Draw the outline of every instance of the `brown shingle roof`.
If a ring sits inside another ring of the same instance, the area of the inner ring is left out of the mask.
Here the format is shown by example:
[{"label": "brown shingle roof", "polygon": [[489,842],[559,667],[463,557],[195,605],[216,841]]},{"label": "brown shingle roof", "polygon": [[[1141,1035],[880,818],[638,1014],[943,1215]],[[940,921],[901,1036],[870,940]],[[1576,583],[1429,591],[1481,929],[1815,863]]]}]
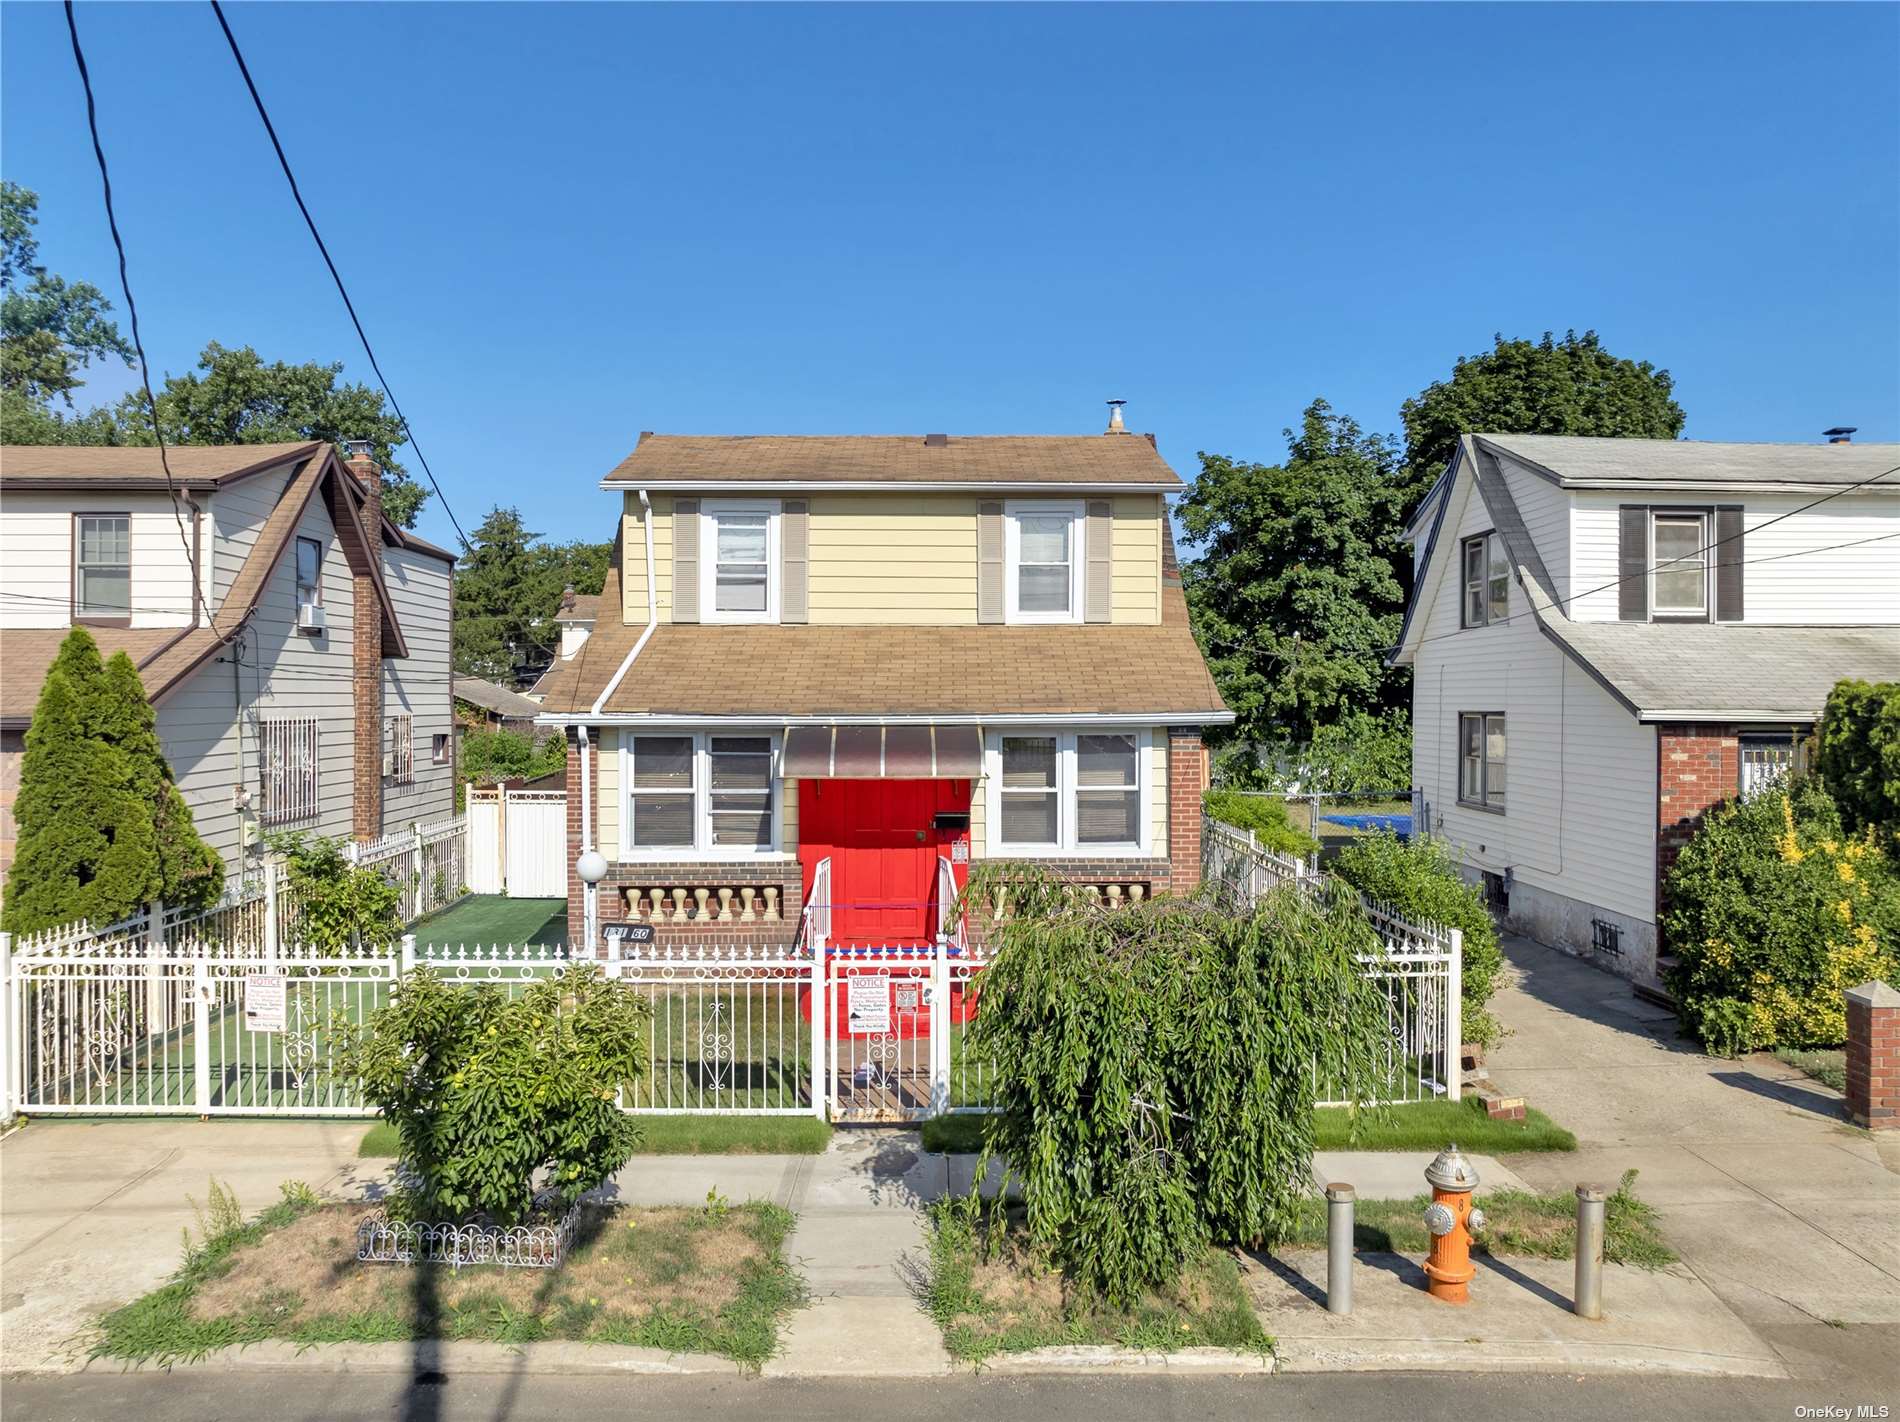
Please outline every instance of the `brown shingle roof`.
[{"label": "brown shingle roof", "polygon": [[592,622],[597,619],[601,598],[600,594],[576,594],[572,608],[563,608],[557,611],[555,621],[560,622]]},{"label": "brown shingle roof", "polygon": [[[10,487],[121,486],[154,485],[162,489],[166,481],[157,447],[6,446],[0,448],[0,483]],[[218,446],[168,446],[165,454],[175,481],[189,488],[207,488],[296,459],[311,456],[326,447],[320,440],[286,443]]]},{"label": "brown shingle roof", "polygon": [[1150,439],[1138,434],[1082,436],[949,436],[942,445],[927,445],[924,436],[710,436],[645,434],[631,453],[606,476],[606,482],[653,486],[674,483],[897,483],[1134,485],[1182,487],[1179,476],[1162,460]]},{"label": "brown shingle roof", "polygon": [[[1163,620],[1159,625],[1005,626],[788,626],[661,624],[603,710],[607,712],[760,716],[889,715],[1132,714],[1191,717],[1225,713],[1223,703],[1188,628],[1185,603],[1178,586],[1163,592]],[[548,712],[589,711],[645,627],[606,617],[571,663],[557,663],[539,686]],[[619,603],[618,572],[613,570],[601,598],[608,608]]]}]

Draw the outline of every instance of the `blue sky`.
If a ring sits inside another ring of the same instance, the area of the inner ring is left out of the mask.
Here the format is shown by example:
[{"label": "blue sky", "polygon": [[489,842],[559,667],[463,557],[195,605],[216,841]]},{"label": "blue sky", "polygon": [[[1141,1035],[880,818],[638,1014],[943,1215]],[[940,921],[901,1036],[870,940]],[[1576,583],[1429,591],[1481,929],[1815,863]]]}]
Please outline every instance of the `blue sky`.
[{"label": "blue sky", "polygon": [[[1095,432],[1113,395],[1186,477],[1200,449],[1273,460],[1306,401],[1322,395],[1372,429],[1397,430],[1399,402],[1502,333],[1597,328],[1611,349],[1670,368],[1697,439],[1808,440],[1840,421],[1869,439],[1900,440],[1900,14],[1893,5],[711,8],[237,5],[227,11],[392,383],[464,524],[510,502],[550,536],[607,537],[613,503],[593,486],[640,432]],[[184,370],[207,340],[254,345],[269,359],[342,359],[354,379],[370,375],[205,4],[80,8],[149,353],[158,370]],[[0,13],[0,170],[42,195],[41,250],[55,271],[117,290],[80,94],[58,6],[7,4]],[[99,397],[127,388],[121,371],[94,381]],[[433,502],[420,529],[450,536]]]}]

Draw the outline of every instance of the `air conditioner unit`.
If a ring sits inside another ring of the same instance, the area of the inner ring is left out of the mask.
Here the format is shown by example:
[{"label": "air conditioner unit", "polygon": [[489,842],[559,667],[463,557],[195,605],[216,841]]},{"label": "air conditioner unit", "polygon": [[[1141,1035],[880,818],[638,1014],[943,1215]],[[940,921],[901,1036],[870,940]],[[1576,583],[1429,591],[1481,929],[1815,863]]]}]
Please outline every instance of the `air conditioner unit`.
[{"label": "air conditioner unit", "polygon": [[325,608],[319,603],[303,603],[298,606],[297,621],[299,630],[311,632],[323,632],[326,627]]}]

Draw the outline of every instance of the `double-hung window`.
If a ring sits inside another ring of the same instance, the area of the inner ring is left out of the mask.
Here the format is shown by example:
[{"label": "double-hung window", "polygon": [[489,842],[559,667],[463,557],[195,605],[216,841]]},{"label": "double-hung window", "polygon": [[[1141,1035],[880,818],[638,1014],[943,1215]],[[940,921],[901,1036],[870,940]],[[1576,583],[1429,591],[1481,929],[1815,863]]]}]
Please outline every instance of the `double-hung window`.
[{"label": "double-hung window", "polygon": [[299,605],[322,605],[322,578],[323,544],[317,539],[298,537],[296,541],[296,600]]},{"label": "double-hung window", "polygon": [[74,523],[74,573],[73,610],[76,621],[124,622],[130,619],[130,581],[129,514],[78,514]]},{"label": "double-hung window", "polygon": [[1509,612],[1510,565],[1501,541],[1494,532],[1463,540],[1462,549],[1463,593],[1461,626],[1469,628],[1507,620]]},{"label": "double-hung window", "polygon": [[1459,744],[1460,772],[1458,800],[1461,804],[1502,812],[1505,806],[1507,744],[1505,715],[1501,713],[1462,713],[1459,718]]},{"label": "double-hung window", "polygon": [[994,853],[1145,853],[1144,804],[1147,790],[1143,771],[1145,735],[1134,730],[1067,734],[1046,733],[1000,734],[992,737],[989,755],[989,784],[993,786],[991,848]]},{"label": "double-hung window", "polygon": [[773,736],[707,733],[633,734],[622,745],[626,822],[624,841],[627,857],[663,858],[676,853],[725,857],[770,852],[777,847],[777,829],[774,772],[776,745]]},{"label": "double-hung window", "polygon": [[700,561],[702,620],[710,622],[777,622],[779,613],[779,552],[778,505],[773,502],[708,501],[703,507]]},{"label": "double-hung window", "polygon": [[1083,504],[1076,502],[1023,501],[1005,505],[1005,543],[1006,621],[1018,623],[1071,623],[1083,621],[1082,577],[1085,523]]},{"label": "double-hung window", "polygon": [[1653,515],[1652,538],[1653,559],[1651,608],[1655,618],[1703,619],[1709,615],[1709,539],[1708,515],[1703,512],[1658,512]]},{"label": "double-hung window", "polygon": [[263,719],[257,723],[257,752],[259,777],[258,820],[264,826],[277,826],[317,817],[320,808],[319,761],[319,723],[315,718]]}]

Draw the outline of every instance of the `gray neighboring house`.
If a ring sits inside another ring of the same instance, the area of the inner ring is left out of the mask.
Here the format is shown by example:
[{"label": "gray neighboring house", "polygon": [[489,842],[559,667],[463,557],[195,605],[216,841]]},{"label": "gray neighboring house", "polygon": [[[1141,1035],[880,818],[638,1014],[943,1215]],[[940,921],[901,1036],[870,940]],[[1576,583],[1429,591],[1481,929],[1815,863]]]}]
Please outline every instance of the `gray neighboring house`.
[{"label": "gray neighboring house", "polygon": [[540,703],[522,694],[481,678],[457,674],[453,679],[454,697],[459,706],[467,708],[463,721],[479,720],[489,729],[504,729],[536,737],[534,719],[543,709]]},{"label": "gray neighboring house", "polygon": [[1663,877],[1708,808],[1770,782],[1794,764],[1832,686],[1841,678],[1900,678],[1900,445],[1774,445],[1469,434],[1406,530],[1415,550],[1415,591],[1394,663],[1413,668],[1414,778],[1429,829],[1450,842],[1514,928],[1651,985],[1660,979],[1658,928]]},{"label": "gray neighboring house", "polygon": [[363,452],[346,462],[328,442],[175,448],[167,453],[178,497],[175,505],[156,448],[0,447],[0,870],[12,861],[12,806],[28,726],[48,667],[73,625],[87,625],[106,657],[122,649],[132,657],[156,709],[158,733],[200,834],[220,853],[233,880],[257,865],[261,837],[278,829],[368,840],[453,814],[454,748],[450,669],[453,555],[396,526],[381,515],[381,470]]}]

